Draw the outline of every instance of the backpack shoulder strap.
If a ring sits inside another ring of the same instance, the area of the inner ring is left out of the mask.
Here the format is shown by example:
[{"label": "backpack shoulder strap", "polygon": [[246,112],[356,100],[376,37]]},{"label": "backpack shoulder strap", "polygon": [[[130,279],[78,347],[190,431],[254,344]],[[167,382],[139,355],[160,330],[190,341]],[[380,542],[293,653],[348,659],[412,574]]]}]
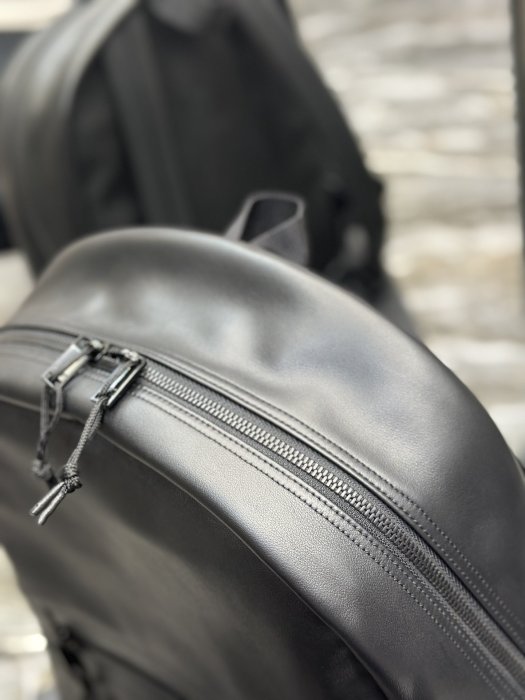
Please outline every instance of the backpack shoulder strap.
[{"label": "backpack shoulder strap", "polygon": [[111,89],[138,190],[138,196],[147,222],[184,224],[191,223],[187,197],[184,193],[184,182],[176,156],[177,151],[169,121],[158,68],[145,12],[137,6],[124,21],[104,47],[103,60],[110,81]]}]

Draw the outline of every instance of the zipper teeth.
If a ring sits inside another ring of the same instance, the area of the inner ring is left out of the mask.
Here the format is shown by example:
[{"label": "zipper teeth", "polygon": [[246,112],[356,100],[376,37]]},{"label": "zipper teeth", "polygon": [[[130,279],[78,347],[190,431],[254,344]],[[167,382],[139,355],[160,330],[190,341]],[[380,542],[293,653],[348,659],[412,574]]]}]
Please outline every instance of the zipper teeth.
[{"label": "zipper teeth", "polygon": [[463,618],[472,630],[485,644],[497,659],[507,666],[511,664],[518,678],[525,679],[524,671],[520,664],[512,662],[505,651],[494,638],[492,634],[478,618],[476,613],[465,599],[463,592],[457,590],[453,577],[438,569],[427,553],[423,551],[419,543],[411,540],[410,535],[402,530],[387,516],[361,494],[328,469],[296,448],[217,401],[180,381],[148,365],[143,373],[142,377],[157,387],[200,410],[289,462],[322,484],[360,513],[366,520],[374,525],[419,571],[447,601],[459,616]]},{"label": "zipper teeth", "polygon": [[[453,574],[439,567],[417,539],[397,525],[393,518],[383,512],[360,493],[328,469],[290,444],[227,407],[224,403],[208,396],[186,383],[186,379],[168,375],[149,360],[141,375],[144,380],[198,409],[282,458],[322,484],[357,511],[414,565],[423,576],[445,599],[458,616],[463,619],[484,645],[521,683],[525,683],[525,671],[520,661],[506,650],[491,628],[481,619],[464,591],[460,590]],[[24,334],[17,342],[29,342]]]},{"label": "zipper teeth", "polygon": [[214,400],[177,380],[167,376],[148,365],[143,375],[145,379],[182,400],[203,411],[291,463],[320,482],[358,511],[377,527],[385,536],[397,546],[418,565],[421,558],[419,549],[406,535],[397,528],[387,516],[358,492],[332,472],[284,441]]},{"label": "zipper teeth", "polygon": [[167,376],[152,368],[148,368],[144,375],[147,380],[217,419],[293,464],[319,481],[365,515],[374,522],[387,524],[387,518],[347,484],[312,458],[308,457],[289,444],[226,407],[195,390]]},{"label": "zipper teeth", "polygon": [[217,419],[293,464],[320,482],[356,509],[407,554],[407,546],[412,561],[418,553],[418,549],[399,529],[394,526],[389,518],[359,493],[337,476],[312,458],[308,457],[294,447],[216,401],[175,379],[169,377],[148,365],[143,375],[148,381]]}]

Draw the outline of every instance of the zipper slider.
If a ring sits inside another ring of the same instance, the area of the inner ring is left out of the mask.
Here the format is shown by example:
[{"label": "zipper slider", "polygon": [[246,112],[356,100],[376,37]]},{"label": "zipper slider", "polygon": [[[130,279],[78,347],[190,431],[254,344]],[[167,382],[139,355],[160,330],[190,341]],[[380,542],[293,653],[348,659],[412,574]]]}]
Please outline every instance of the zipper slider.
[{"label": "zipper slider", "polygon": [[80,337],[72,343],[46,371],[42,376],[43,381],[53,389],[58,384],[63,387],[80,372],[82,368],[92,361],[96,361],[104,352],[106,346],[102,341]]},{"label": "zipper slider", "polygon": [[83,337],[79,337],[64,351],[42,375],[43,384],[41,396],[40,433],[36,449],[36,453],[32,468],[34,474],[45,481],[51,489],[57,482],[56,478],[51,467],[47,461],[47,448],[50,437],[62,414],[64,401],[63,390],[67,383],[73,379],[89,362],[97,360],[104,351],[105,344],[98,340],[93,340]]},{"label": "zipper slider", "polygon": [[115,404],[126,392],[129,387],[141,372],[145,365],[145,360],[137,353],[133,351],[125,349],[116,349],[110,348],[107,352],[108,356],[113,357],[119,360],[124,360],[124,364],[119,364],[113,371],[108,379],[100,389],[94,395],[91,400],[96,403],[102,397],[107,397],[106,408],[112,408]]},{"label": "zipper slider", "polygon": [[[118,361],[117,365],[97,392],[92,398],[94,404],[85,423],[78,442],[62,470],[62,478],[49,484],[51,489],[30,511],[31,515],[37,517],[38,525],[43,525],[68,494],[82,487],[79,475],[78,462],[86,446],[95,434],[103,419],[106,410],[112,407],[126,392],[145,366],[146,362],[138,353],[125,349],[103,346],[103,350],[98,351],[96,359],[108,357]],[[78,365],[75,357],[65,370],[66,377],[65,381],[69,381],[69,368],[73,366],[82,367],[85,363]],[[55,368],[55,374],[60,381],[64,382],[64,371],[58,365],[58,374]]]}]

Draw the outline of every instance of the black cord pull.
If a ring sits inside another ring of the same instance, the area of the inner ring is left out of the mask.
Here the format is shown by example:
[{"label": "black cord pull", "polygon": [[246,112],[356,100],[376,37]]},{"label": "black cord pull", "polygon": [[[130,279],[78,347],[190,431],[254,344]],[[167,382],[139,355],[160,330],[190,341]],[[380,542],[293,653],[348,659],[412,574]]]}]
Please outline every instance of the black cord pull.
[{"label": "black cord pull", "polygon": [[78,462],[86,446],[93,436],[101,423],[110,396],[106,394],[98,398],[91,410],[76,447],[63,468],[62,477],[51,489],[30,511],[31,515],[38,518],[38,524],[43,525],[68,494],[82,487],[79,475]]},{"label": "black cord pull", "polygon": [[40,423],[40,435],[37,443],[36,454],[32,467],[32,470],[36,477],[43,479],[51,488],[58,482],[47,459],[47,448],[50,437],[60,418],[63,408],[63,389],[61,384],[52,385],[45,383],[42,391],[41,400]]},{"label": "black cord pull", "polygon": [[73,342],[53,363],[42,376],[43,386],[41,395],[40,432],[37,444],[36,454],[32,467],[33,474],[45,481],[51,489],[57,484],[57,479],[47,459],[47,450],[50,437],[60,419],[64,406],[64,387],[91,361],[98,359],[104,350],[104,344],[100,341],[80,337]]},{"label": "black cord pull", "polygon": [[[112,407],[127,391],[143,369],[145,361],[141,356],[131,350],[111,348],[107,350],[108,357],[118,361],[117,365],[99,390],[92,399],[94,404],[85,423],[78,442],[62,470],[62,476],[59,481],[52,484],[49,492],[34,505],[29,514],[37,518],[38,525],[43,525],[54,512],[67,495],[79,489],[82,485],[79,475],[79,460],[85,448],[96,432],[102,421],[106,410]],[[55,425],[59,418],[63,402],[63,395],[59,393],[59,399],[55,398],[54,409],[50,412],[48,400],[43,401],[43,413],[41,435],[43,447],[40,451],[44,456],[51,425]]]}]

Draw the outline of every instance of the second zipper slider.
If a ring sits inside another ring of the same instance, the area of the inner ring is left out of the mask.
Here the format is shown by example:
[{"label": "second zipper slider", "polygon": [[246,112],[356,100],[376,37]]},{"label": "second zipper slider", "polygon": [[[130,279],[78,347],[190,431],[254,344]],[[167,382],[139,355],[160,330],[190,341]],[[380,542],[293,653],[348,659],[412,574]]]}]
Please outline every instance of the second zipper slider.
[{"label": "second zipper slider", "polygon": [[115,359],[119,362],[103,386],[95,393],[91,400],[96,403],[102,396],[107,397],[106,408],[111,408],[126,392],[128,388],[140,374],[145,365],[145,361],[137,352],[122,348],[113,348],[109,347],[106,352],[105,357],[110,357]]}]

